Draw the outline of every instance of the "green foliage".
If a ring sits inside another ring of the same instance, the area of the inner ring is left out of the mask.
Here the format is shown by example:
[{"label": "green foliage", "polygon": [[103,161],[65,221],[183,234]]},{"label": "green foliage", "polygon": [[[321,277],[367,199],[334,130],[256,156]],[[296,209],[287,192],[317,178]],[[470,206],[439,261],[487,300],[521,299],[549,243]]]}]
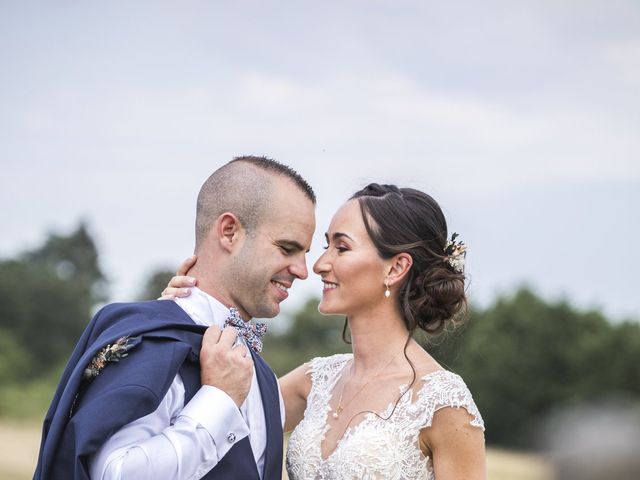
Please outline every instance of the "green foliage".
[{"label": "green foliage", "polygon": [[88,231],[85,223],[81,222],[76,230],[69,235],[64,236],[51,233],[41,248],[23,254],[25,263],[51,267],[55,269],[57,276],[64,280],[73,280],[91,290],[91,301],[96,302],[106,300],[106,291],[104,283],[104,276],[99,266],[98,259],[98,252],[94,241]]},{"label": "green foliage", "polygon": [[489,442],[510,446],[524,446],[529,444],[540,420],[558,405],[577,403],[607,395],[619,394],[640,399],[639,373],[636,366],[640,351],[640,325],[628,323],[616,326],[609,323],[598,312],[580,312],[572,308],[565,302],[547,303],[526,288],[521,288],[510,298],[499,298],[494,305],[483,311],[472,311],[470,324],[455,341],[456,355],[448,358],[452,369],[462,375],[472,391],[488,427],[486,435]]},{"label": "green foliage", "polygon": [[[512,447],[528,447],[532,445],[540,421],[559,406],[594,400],[604,396],[620,395],[640,401],[640,369],[636,367],[640,352],[640,324],[633,322],[611,324],[598,312],[580,312],[565,302],[547,302],[527,288],[521,288],[511,296],[501,297],[485,310],[471,309],[463,326],[435,337],[418,339],[442,365],[462,375],[472,392],[487,424],[486,438],[489,443]],[[310,299],[294,316],[292,326],[284,334],[267,336],[264,355],[279,376],[314,357],[350,351],[350,347],[341,340],[343,317],[326,317],[317,312],[317,299]]]},{"label": "green foliage", "polygon": [[[540,420],[557,407],[593,400],[603,396],[621,395],[640,403],[640,324],[636,322],[610,323],[599,313],[578,311],[566,302],[547,302],[525,287],[511,295],[499,298],[487,309],[471,309],[466,325],[435,338],[419,339],[430,353],[444,366],[462,375],[469,386],[486,422],[488,442],[508,446],[528,446]],[[54,390],[62,365],[66,361],[97,303],[106,300],[105,279],[99,267],[97,248],[83,223],[68,236],[50,235],[40,248],[0,263],[0,416],[42,417]],[[317,310],[318,299],[312,298],[292,316],[291,325],[281,334],[268,333],[263,354],[279,376],[314,357],[350,351],[350,346],[342,341],[343,317],[321,315]],[[162,269],[150,275],[140,299],[157,298],[173,273]]]},{"label": "green foliage", "polygon": [[305,362],[316,356],[324,356],[351,351],[349,346],[342,341],[342,330],[344,322],[344,317],[332,316],[326,316],[319,313],[317,309],[319,302],[318,298],[311,298],[305,304],[293,317],[292,324],[284,334],[278,335],[268,333],[265,339],[264,357],[274,370],[278,376],[283,375]]},{"label": "green foliage", "polygon": [[175,272],[167,269],[161,269],[152,273],[147,280],[142,290],[138,296],[138,300],[154,300],[160,297],[161,294],[167,285],[169,281],[175,274]]},{"label": "green foliage", "polygon": [[26,373],[32,369],[32,362],[31,358],[23,347],[9,331],[0,329],[0,384],[5,385],[11,382],[17,382],[24,378]]},{"label": "green foliage", "polygon": [[3,383],[0,389],[0,418],[25,419],[43,419],[49,406],[61,374],[62,367],[59,366],[52,369],[47,375],[34,380],[26,380],[23,378],[18,381]]},{"label": "green foliage", "polygon": [[0,342],[11,345],[0,356],[1,368],[6,378],[20,378],[27,380],[46,376],[53,367],[68,357],[89,319],[94,305],[104,299],[104,279],[97,262],[98,256],[96,246],[82,223],[75,232],[68,236],[51,235],[41,248],[26,253],[17,259],[0,262],[0,327],[2,331]]}]

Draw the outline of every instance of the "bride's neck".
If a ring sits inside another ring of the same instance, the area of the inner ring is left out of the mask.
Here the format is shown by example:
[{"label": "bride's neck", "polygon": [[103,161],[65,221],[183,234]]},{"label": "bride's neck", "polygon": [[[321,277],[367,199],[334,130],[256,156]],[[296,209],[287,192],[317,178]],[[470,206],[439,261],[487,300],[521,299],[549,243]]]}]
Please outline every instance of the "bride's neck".
[{"label": "bride's neck", "polygon": [[404,349],[409,333],[401,316],[396,312],[385,311],[387,312],[372,313],[361,315],[349,316],[349,323],[353,354],[353,371],[355,375],[367,375],[371,372],[378,370],[396,356]]}]

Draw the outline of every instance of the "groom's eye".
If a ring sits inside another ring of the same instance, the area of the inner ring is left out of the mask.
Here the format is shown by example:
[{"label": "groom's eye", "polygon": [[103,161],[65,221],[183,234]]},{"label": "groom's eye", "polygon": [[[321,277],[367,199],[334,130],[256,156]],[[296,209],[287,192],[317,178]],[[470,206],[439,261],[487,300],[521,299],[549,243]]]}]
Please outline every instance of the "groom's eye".
[{"label": "groom's eye", "polygon": [[289,255],[293,253],[294,251],[294,249],[290,247],[283,245],[278,245],[278,246],[284,254]]},{"label": "groom's eye", "polygon": [[300,252],[305,252],[304,248],[301,244],[296,241],[292,240],[283,240],[274,242],[274,245],[278,247],[282,252],[284,254],[289,256],[294,255]]}]

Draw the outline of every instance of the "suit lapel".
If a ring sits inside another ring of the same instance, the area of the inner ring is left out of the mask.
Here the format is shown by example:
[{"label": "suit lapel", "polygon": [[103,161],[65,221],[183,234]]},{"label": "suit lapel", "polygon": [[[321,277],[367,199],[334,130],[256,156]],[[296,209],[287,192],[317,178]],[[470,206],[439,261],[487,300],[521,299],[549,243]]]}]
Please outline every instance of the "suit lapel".
[{"label": "suit lapel", "polygon": [[277,381],[273,372],[259,355],[250,349],[253,358],[264,411],[267,436],[264,465],[262,475],[262,480],[268,480],[272,478],[280,478],[282,459],[282,447],[283,437],[280,408],[279,394]]}]

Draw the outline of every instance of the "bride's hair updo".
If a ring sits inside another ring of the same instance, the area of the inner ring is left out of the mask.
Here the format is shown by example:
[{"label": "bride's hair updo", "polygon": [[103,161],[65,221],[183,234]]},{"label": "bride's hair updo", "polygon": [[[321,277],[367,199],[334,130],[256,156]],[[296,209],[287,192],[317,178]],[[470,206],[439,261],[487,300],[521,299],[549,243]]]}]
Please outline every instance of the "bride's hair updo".
[{"label": "bride's hair updo", "polygon": [[383,185],[371,183],[351,197],[359,202],[366,230],[382,258],[387,259],[405,251],[412,256],[413,264],[399,291],[398,297],[407,327],[412,332],[418,327],[429,334],[437,334],[466,307],[465,276],[461,269],[453,267],[446,252],[448,235],[444,214],[435,200],[424,192],[409,188],[399,188],[394,185]]}]

